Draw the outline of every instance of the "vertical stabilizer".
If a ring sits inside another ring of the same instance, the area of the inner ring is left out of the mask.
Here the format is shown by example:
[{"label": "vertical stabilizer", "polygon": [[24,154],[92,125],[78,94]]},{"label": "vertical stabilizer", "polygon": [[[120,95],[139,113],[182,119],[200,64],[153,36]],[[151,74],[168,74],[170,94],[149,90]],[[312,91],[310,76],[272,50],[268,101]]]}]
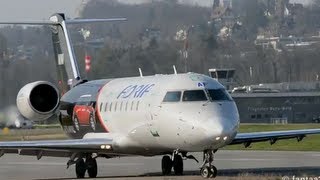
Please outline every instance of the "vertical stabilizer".
[{"label": "vertical stabilizer", "polygon": [[55,14],[49,18],[53,23],[57,23],[58,25],[51,25],[53,43],[55,58],[57,69],[59,83],[59,87],[62,94],[66,92],[77,84],[81,81],[81,77],[79,71],[78,65],[76,59],[68,30],[66,26],[66,23],[64,14]]}]

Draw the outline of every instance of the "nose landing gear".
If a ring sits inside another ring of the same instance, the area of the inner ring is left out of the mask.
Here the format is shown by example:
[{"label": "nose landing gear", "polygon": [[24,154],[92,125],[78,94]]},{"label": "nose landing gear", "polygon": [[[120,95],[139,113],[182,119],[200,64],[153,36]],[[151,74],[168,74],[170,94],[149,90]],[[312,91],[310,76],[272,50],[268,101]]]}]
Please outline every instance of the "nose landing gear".
[{"label": "nose landing gear", "polygon": [[204,161],[200,170],[200,173],[203,178],[215,178],[217,175],[217,169],[212,163],[214,159],[214,155],[215,151],[211,150],[208,150],[204,151]]}]

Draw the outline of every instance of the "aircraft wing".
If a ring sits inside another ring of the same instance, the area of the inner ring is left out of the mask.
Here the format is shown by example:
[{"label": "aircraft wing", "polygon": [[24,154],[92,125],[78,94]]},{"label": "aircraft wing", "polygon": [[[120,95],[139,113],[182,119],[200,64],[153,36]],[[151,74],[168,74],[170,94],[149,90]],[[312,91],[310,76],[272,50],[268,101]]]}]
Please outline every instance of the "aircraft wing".
[{"label": "aircraft wing", "polygon": [[316,134],[320,134],[320,129],[305,129],[303,130],[298,130],[278,131],[262,132],[242,133],[238,133],[231,143],[228,145],[239,144],[244,144],[246,148],[247,147],[252,143],[257,142],[270,141],[271,144],[274,144],[277,140],[286,139],[290,139],[295,138],[299,141],[301,141],[307,135]]},{"label": "aircraft wing", "polygon": [[15,153],[21,155],[36,155],[39,160],[42,156],[63,157],[69,157],[75,153],[86,153],[88,152],[113,155],[113,147],[112,149],[113,140],[108,138],[99,138],[95,139],[81,139],[59,140],[52,140],[30,141],[18,141],[0,142],[0,157],[7,153]]}]

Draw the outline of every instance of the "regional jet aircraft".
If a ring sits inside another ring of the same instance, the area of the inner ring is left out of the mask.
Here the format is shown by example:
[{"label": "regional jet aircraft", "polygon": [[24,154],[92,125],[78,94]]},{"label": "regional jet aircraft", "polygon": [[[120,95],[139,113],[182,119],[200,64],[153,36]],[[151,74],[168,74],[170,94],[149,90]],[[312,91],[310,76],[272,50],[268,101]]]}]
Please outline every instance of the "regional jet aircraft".
[{"label": "regional jet aircraft", "polygon": [[183,175],[183,160],[195,158],[188,153],[195,152],[203,152],[204,157],[200,173],[204,178],[212,178],[217,176],[217,169],[213,164],[215,151],[225,146],[235,144],[244,144],[246,148],[252,143],[264,141],[269,141],[273,145],[277,140],[295,138],[299,141],[309,134],[320,134],[320,129],[310,129],[287,131],[259,132],[255,133],[238,133],[239,123],[239,117],[236,104],[222,85],[210,77],[200,74],[193,73],[165,75],[146,76],[88,81],[81,78],[67,27],[67,24],[75,24],[79,23],[124,21],[124,18],[106,19],[66,20],[64,14],[55,14],[46,22],[5,22],[1,24],[20,24],[47,25],[51,27],[55,56],[59,82],[57,87],[50,82],[38,81],[25,85],[17,95],[17,106],[20,112],[25,118],[45,120],[56,113],[63,129],[70,139],[64,140],[24,141],[0,142],[0,156],[9,153],[17,153],[21,155],[32,155],[40,159],[44,156],[61,157],[68,157],[67,167],[75,164],[76,175],[79,179],[85,177],[86,172],[91,179],[97,176],[97,165],[96,158],[111,158],[123,156],[150,156],[163,155],[162,162],[162,175],[170,175],[173,169],[175,175]]}]

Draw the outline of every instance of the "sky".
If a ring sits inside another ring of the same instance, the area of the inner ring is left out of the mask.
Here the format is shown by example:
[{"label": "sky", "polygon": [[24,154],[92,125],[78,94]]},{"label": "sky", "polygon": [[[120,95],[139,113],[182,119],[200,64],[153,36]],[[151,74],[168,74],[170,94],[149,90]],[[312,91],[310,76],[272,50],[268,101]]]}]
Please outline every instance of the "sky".
[{"label": "sky", "polygon": [[82,0],[0,0],[0,21],[12,21],[17,20],[15,21],[24,20],[46,20],[53,14],[57,12],[64,12],[69,17],[77,17],[77,9],[80,7]]},{"label": "sky", "polygon": [[[63,12],[69,17],[73,18],[78,16],[77,13],[82,4],[82,2],[87,0],[1,0],[0,7],[0,21],[10,21],[33,20],[46,20],[53,14],[57,12]],[[212,0],[179,0],[182,2],[196,3],[200,5],[211,5]],[[152,1],[150,0],[118,0],[127,3],[138,3]],[[309,2],[312,0],[290,0],[297,2]]]}]

